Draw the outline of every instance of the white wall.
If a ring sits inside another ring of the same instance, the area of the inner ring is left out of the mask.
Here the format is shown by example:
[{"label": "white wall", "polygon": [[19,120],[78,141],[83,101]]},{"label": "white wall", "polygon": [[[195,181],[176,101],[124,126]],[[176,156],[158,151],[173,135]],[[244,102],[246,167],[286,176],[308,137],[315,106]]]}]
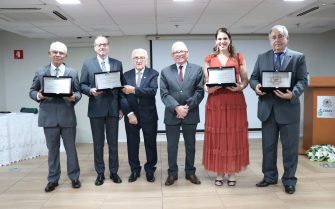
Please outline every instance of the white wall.
[{"label": "white wall", "polygon": [[335,58],[334,54],[335,40],[335,29],[333,31],[319,35],[290,35],[289,42],[289,47],[295,50],[305,53],[308,70],[311,76],[326,76],[330,75],[335,76]]},{"label": "white wall", "polygon": [[[47,63],[50,61],[47,54],[51,42],[56,40],[40,39],[31,39],[23,37],[7,32],[0,32],[0,85],[2,98],[0,101],[0,108],[12,111],[19,111],[21,107],[38,107],[38,104],[29,98],[28,93],[34,74],[38,67]],[[309,35],[290,35],[289,47],[302,52],[306,54],[307,66],[311,75],[335,75],[335,61],[333,51],[335,44],[333,37],[335,37],[335,31],[323,34]],[[149,50],[149,41],[143,36],[128,36],[126,37],[115,37],[111,38],[111,56],[122,61],[125,71],[132,68],[130,58],[132,49],[140,47]],[[80,73],[82,60],[95,55],[91,48],[93,40],[85,41],[86,44],[79,43],[74,39],[60,40],[64,42],[69,46],[69,56],[66,61],[69,66],[74,67]],[[87,117],[87,97],[83,95],[83,99],[76,105],[76,110],[78,122],[78,127],[77,142],[92,142],[89,121]],[[24,60],[13,60],[13,49],[24,49]],[[119,131],[119,141],[125,141],[126,138],[125,134],[123,121],[121,121]],[[252,72],[254,63],[250,63],[248,67]],[[171,59],[169,54],[166,59]]]},{"label": "white wall", "polygon": [[[1,93],[0,94],[0,111],[5,111],[6,109],[6,100],[5,93],[6,93],[4,89],[5,89],[5,73],[4,64],[4,59],[3,52],[4,48],[1,43],[1,41],[0,42],[0,89],[2,89]],[[3,33],[0,29],[0,40],[4,40],[3,39]]]}]

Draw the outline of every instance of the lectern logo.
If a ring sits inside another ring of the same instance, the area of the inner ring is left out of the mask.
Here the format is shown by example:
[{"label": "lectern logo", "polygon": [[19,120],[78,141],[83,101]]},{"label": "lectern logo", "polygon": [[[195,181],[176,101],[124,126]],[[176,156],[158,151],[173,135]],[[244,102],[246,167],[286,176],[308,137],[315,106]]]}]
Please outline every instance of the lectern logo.
[{"label": "lectern logo", "polygon": [[323,100],[322,105],[324,108],[331,108],[333,106],[332,103],[331,99],[327,98]]},{"label": "lectern logo", "polygon": [[335,118],[335,96],[317,96],[317,118]]}]

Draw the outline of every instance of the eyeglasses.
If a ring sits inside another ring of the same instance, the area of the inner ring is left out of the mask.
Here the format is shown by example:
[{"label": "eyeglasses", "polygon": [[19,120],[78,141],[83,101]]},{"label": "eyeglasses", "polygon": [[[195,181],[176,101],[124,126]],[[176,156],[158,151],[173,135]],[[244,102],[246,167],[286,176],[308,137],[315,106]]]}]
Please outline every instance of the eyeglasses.
[{"label": "eyeglasses", "polygon": [[54,50],[50,52],[55,55],[57,55],[58,54],[62,56],[66,54],[65,53],[61,51],[58,51]]},{"label": "eyeglasses", "polygon": [[146,59],[145,57],[133,57],[133,60],[138,61],[142,61]]},{"label": "eyeglasses", "polygon": [[175,51],[174,50],[173,55],[180,55],[178,54],[182,55],[188,52],[189,51],[178,50],[180,51]]},{"label": "eyeglasses", "polygon": [[271,36],[270,39],[274,41],[274,40],[278,39],[279,40],[283,39],[285,36],[283,35],[280,35],[276,36]]},{"label": "eyeglasses", "polygon": [[106,47],[110,45],[107,43],[101,43],[99,44],[95,44],[95,46],[102,47]]}]

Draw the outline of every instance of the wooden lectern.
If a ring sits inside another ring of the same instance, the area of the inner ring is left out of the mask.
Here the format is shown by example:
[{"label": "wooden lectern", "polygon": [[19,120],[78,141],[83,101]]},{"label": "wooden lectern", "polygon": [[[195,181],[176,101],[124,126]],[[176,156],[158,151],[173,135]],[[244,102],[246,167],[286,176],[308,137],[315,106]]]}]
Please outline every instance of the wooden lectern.
[{"label": "wooden lectern", "polygon": [[[311,146],[319,144],[330,144],[335,145],[335,118],[317,118],[317,96],[335,96],[335,76],[315,76],[310,78],[310,85],[305,89],[304,94],[304,118],[303,141],[303,147],[304,151],[308,150]],[[332,104],[334,108],[335,104]]]}]

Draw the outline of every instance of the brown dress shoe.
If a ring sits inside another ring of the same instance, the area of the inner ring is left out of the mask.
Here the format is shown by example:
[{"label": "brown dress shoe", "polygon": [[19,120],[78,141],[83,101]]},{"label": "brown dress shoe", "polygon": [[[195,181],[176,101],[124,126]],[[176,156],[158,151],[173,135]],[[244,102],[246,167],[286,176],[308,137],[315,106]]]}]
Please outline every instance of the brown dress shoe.
[{"label": "brown dress shoe", "polygon": [[175,181],[178,180],[178,175],[170,175],[172,176],[169,175],[166,180],[165,184],[166,186],[170,186],[170,185],[174,184]]},{"label": "brown dress shoe", "polygon": [[191,175],[186,174],[185,178],[191,182],[191,183],[196,184],[201,184],[201,182],[197,177],[195,174],[189,174]]}]

